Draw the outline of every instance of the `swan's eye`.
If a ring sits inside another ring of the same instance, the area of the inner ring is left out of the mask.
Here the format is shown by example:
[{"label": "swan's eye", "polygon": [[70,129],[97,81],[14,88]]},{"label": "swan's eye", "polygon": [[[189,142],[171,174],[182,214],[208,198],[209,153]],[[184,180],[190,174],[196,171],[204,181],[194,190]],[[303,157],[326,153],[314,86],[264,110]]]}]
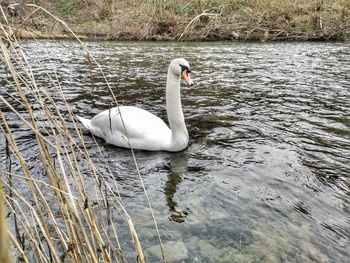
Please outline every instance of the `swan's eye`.
[{"label": "swan's eye", "polygon": [[187,73],[190,73],[191,72],[189,68],[190,67],[185,66],[180,64],[181,70],[181,75],[186,69]]}]

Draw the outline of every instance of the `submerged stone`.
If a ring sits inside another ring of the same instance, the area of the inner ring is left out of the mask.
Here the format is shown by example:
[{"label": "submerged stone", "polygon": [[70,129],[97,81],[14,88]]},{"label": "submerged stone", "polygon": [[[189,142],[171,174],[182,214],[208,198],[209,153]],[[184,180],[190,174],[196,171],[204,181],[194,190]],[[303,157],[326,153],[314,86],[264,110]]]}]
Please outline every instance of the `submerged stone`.
[{"label": "submerged stone", "polygon": [[[185,245],[182,241],[170,241],[163,244],[164,253],[166,258],[167,262],[178,262],[187,259],[188,255],[188,251]],[[161,251],[159,245],[150,248],[145,251],[146,255],[146,256],[150,256],[152,258],[156,258],[160,260],[160,262],[162,258]]]}]

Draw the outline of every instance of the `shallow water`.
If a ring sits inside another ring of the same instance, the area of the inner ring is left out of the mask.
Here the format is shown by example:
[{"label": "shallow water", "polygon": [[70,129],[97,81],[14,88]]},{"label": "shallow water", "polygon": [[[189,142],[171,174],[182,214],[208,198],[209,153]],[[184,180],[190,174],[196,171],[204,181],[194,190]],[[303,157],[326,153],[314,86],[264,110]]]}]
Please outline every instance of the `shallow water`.
[{"label": "shallow water", "polygon": [[[349,262],[350,251],[350,43],[213,43],[95,42],[86,42],[88,48],[102,66],[121,105],[134,105],[150,111],[166,120],[164,89],[168,64],[173,57],[186,57],[191,64],[194,87],[182,87],[183,109],[191,140],[189,148],[179,153],[135,151],[141,173],[151,200],[170,262]],[[89,69],[84,52],[77,43],[68,41],[25,42],[28,57],[35,53],[45,63],[47,72],[56,72],[63,90],[75,113],[89,118],[110,106],[112,101],[107,88],[97,69]],[[148,262],[158,262],[157,239],[148,207],[128,150],[112,147],[100,140],[103,152],[119,183],[124,202],[135,224]],[[18,126],[14,118],[12,125],[22,142],[21,147],[28,157],[32,155],[32,134]],[[96,163],[101,163],[91,136],[85,131],[87,145]],[[41,83],[50,83],[39,65],[33,65],[33,72]],[[125,244],[125,251],[132,250],[131,244]],[[130,252],[129,261],[134,262],[134,254]],[[101,171],[107,168],[100,164]],[[34,160],[32,169],[36,169]]]}]

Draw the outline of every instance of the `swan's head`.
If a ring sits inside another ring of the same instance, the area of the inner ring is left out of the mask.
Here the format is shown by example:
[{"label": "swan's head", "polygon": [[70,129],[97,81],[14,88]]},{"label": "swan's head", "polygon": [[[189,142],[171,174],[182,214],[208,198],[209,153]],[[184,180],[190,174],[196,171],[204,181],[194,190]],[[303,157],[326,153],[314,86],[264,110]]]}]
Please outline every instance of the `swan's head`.
[{"label": "swan's head", "polygon": [[182,78],[186,81],[188,85],[193,86],[194,84],[190,77],[190,72],[191,72],[189,64],[186,59],[180,58],[176,58],[178,59],[174,59],[170,64],[169,68],[170,72],[174,74],[174,75]]}]

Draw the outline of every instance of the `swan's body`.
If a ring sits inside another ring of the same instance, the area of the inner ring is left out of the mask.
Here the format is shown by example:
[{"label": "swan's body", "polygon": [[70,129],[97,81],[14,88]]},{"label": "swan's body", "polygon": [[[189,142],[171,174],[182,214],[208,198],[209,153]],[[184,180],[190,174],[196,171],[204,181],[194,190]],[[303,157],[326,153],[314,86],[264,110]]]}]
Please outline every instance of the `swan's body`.
[{"label": "swan's body", "polygon": [[[79,119],[90,132],[96,136],[103,138],[107,143],[126,148],[131,148],[127,138],[130,137],[131,145],[134,149],[140,149],[154,151],[160,150],[177,151],[184,149],[188,143],[188,135],[187,130],[184,130],[182,136],[177,140],[178,144],[172,144],[172,132],[166,124],[157,116],[145,110],[131,106],[120,106],[118,111],[117,107],[101,112],[89,120],[79,117]],[[126,129],[128,137],[126,136],[120,114],[122,116]]]},{"label": "swan's body", "polygon": [[[104,139],[108,143],[121,147],[147,150],[154,151],[162,150],[169,151],[180,151],[186,148],[188,144],[189,138],[184,119],[181,102],[180,89],[180,80],[182,75],[189,85],[193,85],[188,73],[190,72],[188,62],[183,59],[175,59],[170,64],[167,77],[166,96],[167,111],[170,128],[165,124],[165,122],[155,115],[145,110],[131,106],[122,106],[109,109],[98,114],[90,120],[77,116],[86,128],[93,134]],[[123,121],[125,125],[124,129]]]}]

